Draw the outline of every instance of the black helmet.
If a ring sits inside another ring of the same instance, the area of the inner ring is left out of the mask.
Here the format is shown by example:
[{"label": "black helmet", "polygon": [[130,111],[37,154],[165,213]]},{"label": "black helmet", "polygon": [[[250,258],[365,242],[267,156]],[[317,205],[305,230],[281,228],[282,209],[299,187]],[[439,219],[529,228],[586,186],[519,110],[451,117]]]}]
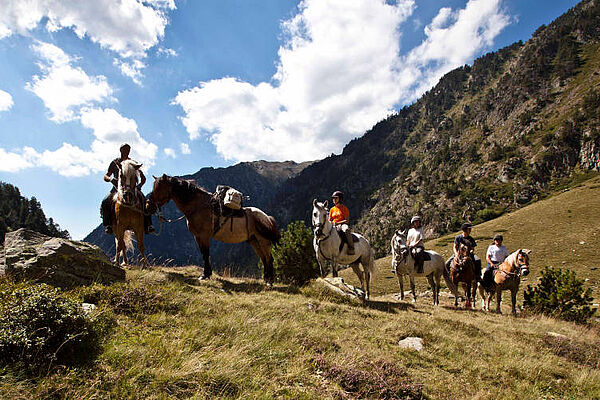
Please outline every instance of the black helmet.
[{"label": "black helmet", "polygon": [[340,191],[337,191],[333,192],[333,193],[331,197],[337,197],[341,200],[343,200],[344,196],[344,193]]},{"label": "black helmet", "polygon": [[493,239],[494,241],[496,240],[503,241],[503,236],[500,234],[496,234]]},{"label": "black helmet", "polygon": [[122,151],[126,148],[127,150],[131,150],[131,146],[129,144],[125,143],[124,143],[119,147],[120,151]]},{"label": "black helmet", "polygon": [[461,225],[461,230],[466,231],[464,230],[472,228],[471,224],[467,222],[468,223],[463,223],[462,227]]}]

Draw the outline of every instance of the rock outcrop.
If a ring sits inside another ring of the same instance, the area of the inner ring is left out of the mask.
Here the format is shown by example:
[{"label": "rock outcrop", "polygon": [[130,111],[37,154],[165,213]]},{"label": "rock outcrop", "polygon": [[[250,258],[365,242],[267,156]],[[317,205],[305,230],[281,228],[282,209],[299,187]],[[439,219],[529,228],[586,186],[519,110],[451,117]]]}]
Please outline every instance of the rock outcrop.
[{"label": "rock outcrop", "polygon": [[12,232],[7,233],[5,237],[4,250],[0,264],[0,275],[10,275],[19,280],[24,279],[33,280],[60,287],[71,287],[90,284],[95,282],[108,283],[125,280],[125,271],[112,263],[99,247],[88,243],[58,238],[54,238],[23,228]]}]

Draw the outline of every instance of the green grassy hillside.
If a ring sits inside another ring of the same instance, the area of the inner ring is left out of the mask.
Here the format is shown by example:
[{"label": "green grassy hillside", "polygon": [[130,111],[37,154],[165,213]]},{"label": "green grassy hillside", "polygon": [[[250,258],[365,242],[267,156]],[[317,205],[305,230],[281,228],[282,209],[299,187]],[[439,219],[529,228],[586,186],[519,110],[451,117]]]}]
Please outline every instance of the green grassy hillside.
[{"label": "green grassy hillside", "polygon": [[[336,297],[315,284],[301,289],[279,285],[269,290],[259,281],[224,278],[199,283],[197,269],[128,271],[129,285],[163,293],[163,299],[179,307],[147,307],[164,311],[116,315],[113,333],[107,338],[100,356],[90,365],[79,368],[54,370],[36,379],[19,378],[13,373],[4,371],[0,380],[0,398],[13,399],[51,398],[124,399],[224,398],[255,399],[285,398],[292,399],[415,398],[446,399],[573,399],[598,398],[600,394],[600,341],[597,329],[540,317],[515,317],[473,311],[453,310],[447,297],[435,308],[421,300],[416,305],[378,300],[365,305]],[[398,341],[410,335],[424,338],[424,350],[420,352],[399,348]],[[101,303],[100,312],[117,312]]]}]

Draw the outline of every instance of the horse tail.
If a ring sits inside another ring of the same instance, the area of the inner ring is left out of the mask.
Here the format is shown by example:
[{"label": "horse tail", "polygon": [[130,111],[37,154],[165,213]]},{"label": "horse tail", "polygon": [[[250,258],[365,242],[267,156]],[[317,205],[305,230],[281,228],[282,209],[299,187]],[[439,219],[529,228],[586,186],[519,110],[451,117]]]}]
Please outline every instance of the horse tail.
[{"label": "horse tail", "polygon": [[130,230],[126,230],[124,233],[124,237],[123,238],[125,245],[125,249],[127,253],[134,252],[134,248],[133,241],[134,243],[133,234]]},{"label": "horse tail", "polygon": [[447,270],[446,266],[444,262],[443,273],[444,281],[451,292],[457,297],[458,297],[458,289],[454,284],[450,278],[448,268]]},{"label": "horse tail", "polygon": [[275,244],[278,244],[281,237],[280,229],[274,217],[265,214],[261,212],[256,212],[252,214],[255,216],[255,226],[257,233],[269,240]]}]

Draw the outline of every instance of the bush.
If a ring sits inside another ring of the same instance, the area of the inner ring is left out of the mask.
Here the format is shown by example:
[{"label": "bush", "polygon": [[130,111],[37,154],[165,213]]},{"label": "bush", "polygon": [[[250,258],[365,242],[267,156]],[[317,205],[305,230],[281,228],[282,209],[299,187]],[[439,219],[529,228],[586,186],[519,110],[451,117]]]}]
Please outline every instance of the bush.
[{"label": "bush", "polygon": [[319,276],[319,271],[313,246],[313,235],[310,229],[307,228],[302,221],[296,221],[289,224],[287,228],[283,232],[279,245],[273,248],[274,267],[276,278],[282,282],[291,283],[302,285]]},{"label": "bush", "polygon": [[542,276],[537,286],[533,289],[529,284],[524,294],[524,308],[535,313],[539,313],[570,321],[574,321],[580,323],[585,323],[596,311],[590,307],[593,300],[590,289],[583,290],[583,281],[577,279],[575,272],[569,270],[555,269],[547,266],[542,272]]},{"label": "bush", "polygon": [[84,314],[80,304],[62,296],[58,290],[47,285],[18,284],[3,282],[0,286],[0,365],[7,366],[26,373],[35,373],[55,365],[74,365],[87,361],[98,352],[101,339],[110,324],[100,317],[88,319]]}]

